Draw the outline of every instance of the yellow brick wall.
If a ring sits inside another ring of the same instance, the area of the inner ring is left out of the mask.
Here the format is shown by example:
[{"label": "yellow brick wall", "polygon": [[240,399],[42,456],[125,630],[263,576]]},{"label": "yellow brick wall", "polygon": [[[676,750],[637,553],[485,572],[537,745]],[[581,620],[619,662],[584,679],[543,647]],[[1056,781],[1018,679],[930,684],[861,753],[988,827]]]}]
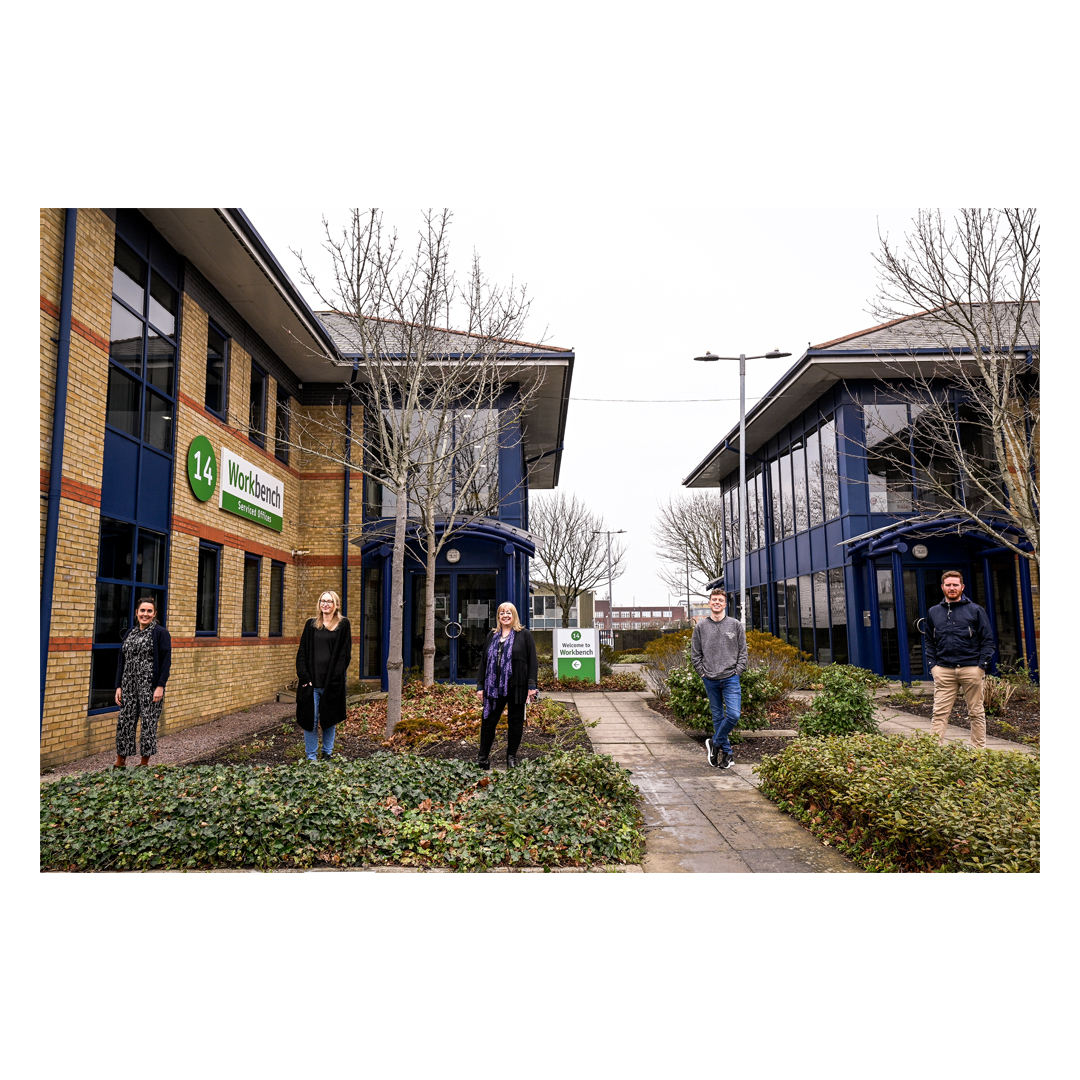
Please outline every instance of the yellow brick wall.
[{"label": "yellow brick wall", "polygon": [[[223,424],[204,410],[207,313],[186,291],[181,297],[181,339],[167,624],[173,640],[172,668],[160,730],[164,735],[267,700],[294,678],[297,641],[322,589],[341,590],[342,467],[310,460],[293,450],[290,469],[273,458],[273,424],[276,382],[268,379],[267,454],[247,438],[251,356],[236,339],[230,341],[228,423]],[[79,210],[72,323],[71,349],[63,477],[75,497],[61,499],[54,602],[41,749],[43,767],[114,749],[116,713],[87,715],[100,517],[94,494],[100,499],[115,228],[100,210]],[[222,445],[282,481],[284,488],[283,532],[276,533],[218,508],[218,490],[206,504],[195,499],[186,475],[187,448],[195,435],[205,435],[219,453]],[[48,209],[41,211],[41,480],[46,486],[54,390],[62,265],[64,211]],[[213,639],[194,635],[199,537],[222,544],[218,634]],[[261,556],[259,637],[241,636],[244,551]],[[274,558],[286,564],[282,638],[269,638],[270,563]],[[356,564],[351,583],[355,642],[350,678],[358,678],[360,584],[359,549],[354,547]],[[354,522],[362,520],[362,487],[358,470],[353,477],[350,504]],[[361,438],[361,409],[354,408],[355,436]],[[313,562],[292,555],[297,548],[311,551]],[[329,410],[341,422],[345,409]]]}]

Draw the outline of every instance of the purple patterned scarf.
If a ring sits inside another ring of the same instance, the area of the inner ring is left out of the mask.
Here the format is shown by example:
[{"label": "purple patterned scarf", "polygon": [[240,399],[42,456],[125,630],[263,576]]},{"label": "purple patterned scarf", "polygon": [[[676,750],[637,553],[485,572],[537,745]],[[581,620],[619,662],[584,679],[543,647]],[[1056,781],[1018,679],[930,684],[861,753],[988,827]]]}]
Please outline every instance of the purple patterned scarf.
[{"label": "purple patterned scarf", "polygon": [[[484,694],[484,703],[483,718],[488,718],[496,699],[508,697],[512,650],[515,634],[512,629],[504,641],[501,640],[500,632],[496,631],[488,648],[488,659],[483,690]],[[498,663],[500,648],[503,653],[501,669],[497,678],[496,671],[501,667]]]}]

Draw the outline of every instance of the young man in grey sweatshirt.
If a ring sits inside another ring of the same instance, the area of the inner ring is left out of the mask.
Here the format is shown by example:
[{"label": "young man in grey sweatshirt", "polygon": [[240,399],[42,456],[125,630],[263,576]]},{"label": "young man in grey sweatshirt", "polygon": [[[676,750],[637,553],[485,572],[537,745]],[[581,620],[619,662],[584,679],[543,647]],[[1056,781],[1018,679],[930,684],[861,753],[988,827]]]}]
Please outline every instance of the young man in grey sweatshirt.
[{"label": "young man in grey sweatshirt", "polygon": [[734,762],[729,735],[739,721],[741,710],[741,684],[739,676],[748,667],[748,655],[744,628],[740,621],[726,616],[726,595],[722,589],[714,589],[709,597],[710,615],[694,627],[691,642],[691,663],[703,681],[709,701],[715,734],[704,742],[710,766],[726,769]]}]

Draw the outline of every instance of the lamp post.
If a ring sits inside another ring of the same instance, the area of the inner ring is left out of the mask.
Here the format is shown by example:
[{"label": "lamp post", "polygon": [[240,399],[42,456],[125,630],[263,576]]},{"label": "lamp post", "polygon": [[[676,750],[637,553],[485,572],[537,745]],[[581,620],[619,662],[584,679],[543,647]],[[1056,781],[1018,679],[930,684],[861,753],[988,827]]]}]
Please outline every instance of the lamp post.
[{"label": "lamp post", "polygon": [[611,569],[611,556],[610,539],[611,535],[623,534],[627,531],[623,529],[607,531],[603,530],[594,530],[592,535],[605,535],[607,538],[607,567],[609,591],[609,596],[608,627],[610,638],[610,645],[614,649],[613,620],[612,582]]},{"label": "lamp post", "polygon": [[740,515],[739,530],[739,567],[740,589],[739,616],[745,627],[746,623],[746,528],[747,506],[746,492],[745,407],[745,376],[747,359],[777,359],[791,356],[791,353],[774,350],[763,354],[747,357],[745,353],[735,357],[722,357],[707,351],[704,356],[694,357],[695,361],[708,362],[723,360],[738,360],[740,367],[740,406],[739,451],[740,459],[739,492]]}]

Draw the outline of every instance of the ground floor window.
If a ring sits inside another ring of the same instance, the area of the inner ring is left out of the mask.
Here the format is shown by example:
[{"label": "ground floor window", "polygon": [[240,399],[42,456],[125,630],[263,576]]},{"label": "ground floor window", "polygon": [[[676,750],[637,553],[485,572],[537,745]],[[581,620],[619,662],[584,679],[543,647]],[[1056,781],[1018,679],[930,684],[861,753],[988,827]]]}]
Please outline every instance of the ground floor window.
[{"label": "ground floor window", "polygon": [[256,555],[245,553],[244,562],[242,608],[242,636],[258,636],[258,626],[261,558]]},{"label": "ground floor window", "polygon": [[269,616],[268,636],[283,636],[284,589],[284,578],[285,566],[282,562],[272,561],[270,571]]},{"label": "ground floor window", "polygon": [[[531,628],[536,629],[554,629],[563,627],[563,609],[556,606],[556,601],[554,596],[533,595],[532,600],[532,617]],[[575,629],[579,624],[578,601],[576,598],[570,607],[568,625]]]},{"label": "ground floor window", "polygon": [[368,567],[364,573],[363,618],[362,617],[363,640],[362,677],[367,678],[381,678],[382,668],[382,620],[383,616],[382,567],[377,562],[376,565]]},{"label": "ground floor window", "polygon": [[220,581],[220,566],[221,546],[203,541],[199,545],[196,608],[196,634],[216,635],[218,630],[218,600]]}]

